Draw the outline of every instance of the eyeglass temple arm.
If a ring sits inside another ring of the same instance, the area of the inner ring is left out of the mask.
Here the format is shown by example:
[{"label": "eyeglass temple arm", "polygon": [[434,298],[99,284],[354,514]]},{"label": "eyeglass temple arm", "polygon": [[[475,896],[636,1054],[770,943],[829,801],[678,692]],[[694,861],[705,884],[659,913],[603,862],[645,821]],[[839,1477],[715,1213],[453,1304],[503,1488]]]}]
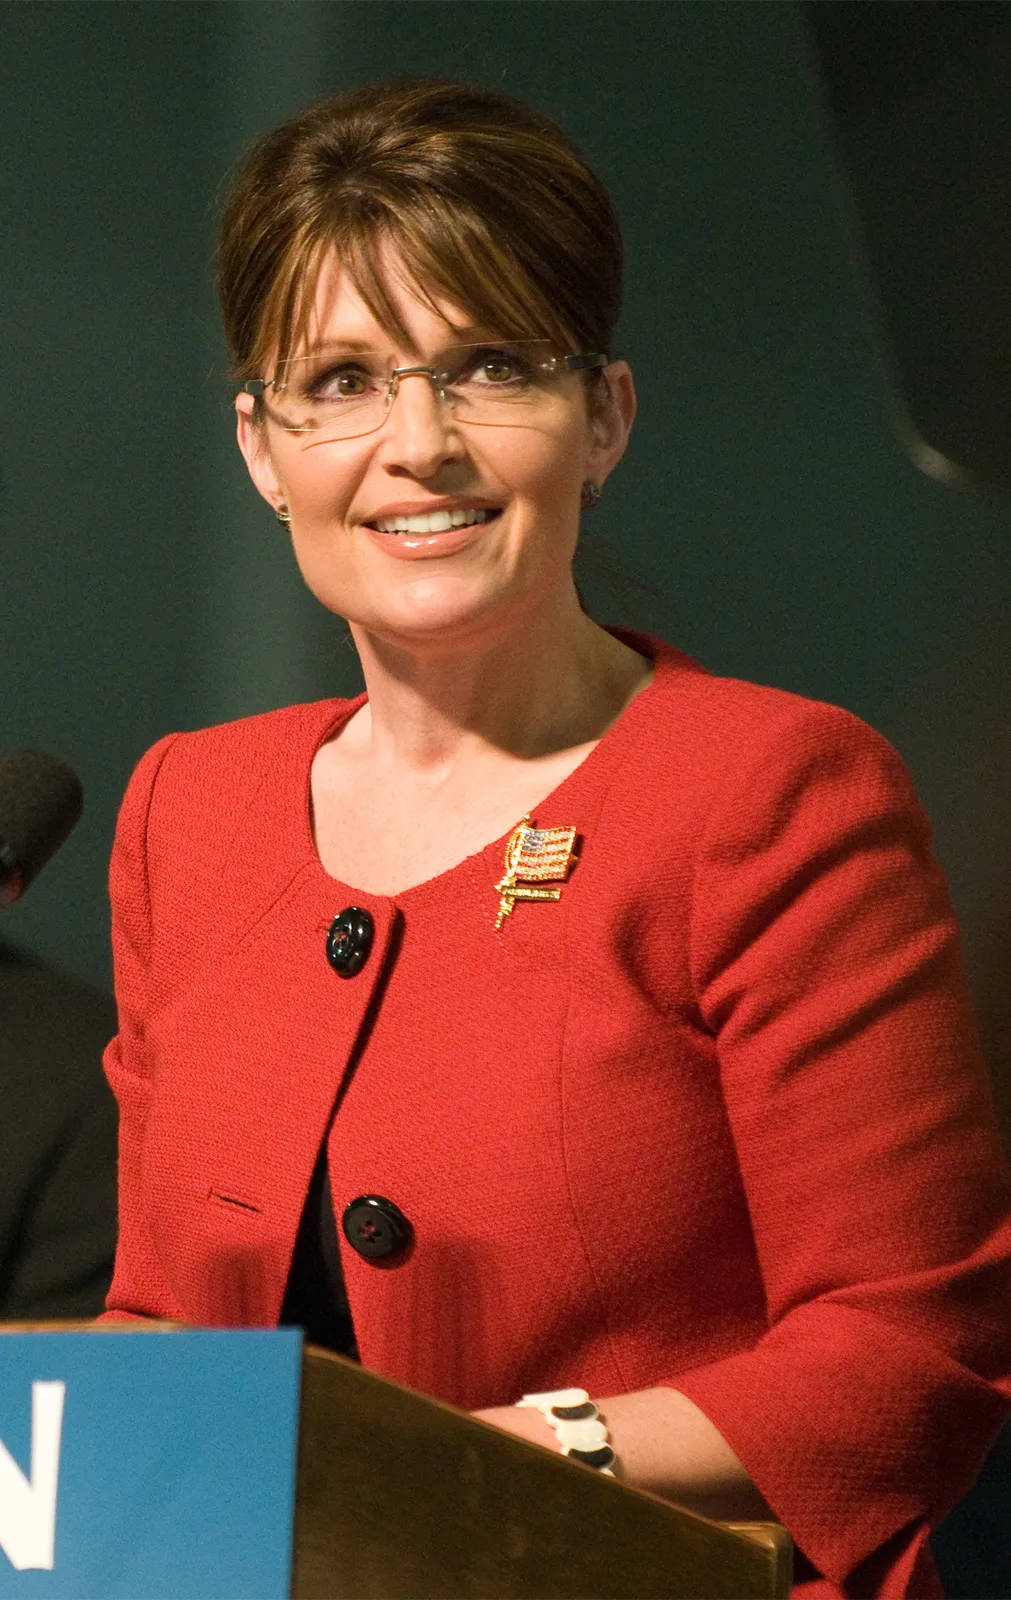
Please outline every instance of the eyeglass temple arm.
[{"label": "eyeglass temple arm", "polygon": [[605,353],[599,353],[580,354],[563,357],[561,363],[567,371],[577,371],[598,369],[608,365],[610,359]]}]

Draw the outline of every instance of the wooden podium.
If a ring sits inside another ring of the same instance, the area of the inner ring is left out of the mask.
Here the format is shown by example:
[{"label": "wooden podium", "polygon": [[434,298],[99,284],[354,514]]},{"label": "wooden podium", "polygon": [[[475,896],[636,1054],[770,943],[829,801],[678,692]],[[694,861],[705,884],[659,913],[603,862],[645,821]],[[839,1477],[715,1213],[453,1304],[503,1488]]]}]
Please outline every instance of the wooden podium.
[{"label": "wooden podium", "polygon": [[303,1353],[292,1594],[298,1600],[625,1600],[778,1600],[789,1595],[792,1545],[784,1529],[773,1523],[725,1525],[688,1513],[361,1369],[357,1365],[308,1345]]},{"label": "wooden podium", "polygon": [[[790,1590],[791,1542],[778,1524],[725,1525],[685,1512],[314,1347],[303,1346],[296,1330],[211,1330],[140,1323],[0,1325],[0,1364],[0,1477],[8,1486],[8,1504],[0,1507],[0,1596],[3,1600],[134,1599],[138,1593],[175,1600],[564,1600],[785,1600]],[[29,1517],[39,1526],[26,1543],[22,1522]],[[50,1407],[48,1458],[42,1407]]]}]

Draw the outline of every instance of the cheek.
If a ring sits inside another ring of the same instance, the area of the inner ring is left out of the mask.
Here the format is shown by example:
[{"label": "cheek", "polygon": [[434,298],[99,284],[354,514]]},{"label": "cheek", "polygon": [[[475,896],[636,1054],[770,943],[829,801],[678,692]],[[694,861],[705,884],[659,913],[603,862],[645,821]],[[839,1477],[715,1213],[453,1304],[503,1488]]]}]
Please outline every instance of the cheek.
[{"label": "cheek", "polygon": [[332,442],[305,446],[295,452],[288,451],[283,460],[278,461],[279,475],[283,481],[289,506],[299,513],[303,521],[340,516],[351,502],[355,487],[362,477],[365,463],[359,459],[362,453],[350,454],[346,442],[342,446]]},{"label": "cheek", "polygon": [[493,435],[479,454],[505,486],[518,495],[547,500],[554,499],[561,510],[573,493],[577,494],[582,481],[585,443],[582,431],[575,428],[559,429],[551,432],[522,429],[485,430]]}]

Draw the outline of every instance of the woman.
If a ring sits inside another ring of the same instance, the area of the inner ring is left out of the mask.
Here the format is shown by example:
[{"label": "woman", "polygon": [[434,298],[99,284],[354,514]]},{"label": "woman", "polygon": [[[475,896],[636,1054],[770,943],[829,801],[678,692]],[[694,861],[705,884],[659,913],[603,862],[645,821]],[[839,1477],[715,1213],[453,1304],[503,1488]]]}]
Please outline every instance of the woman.
[{"label": "woman", "polygon": [[503,97],[451,83],[398,79],[322,104],[260,141],[237,176],[223,221],[221,295],[239,377],[238,440],[255,486],[287,528],[310,590],[352,630],[367,692],[163,740],[139,764],[121,813],[111,873],[120,1030],[106,1061],[122,1109],[121,1236],[109,1314],[232,1324],[292,1321],[383,1373],[557,1450],[557,1420],[519,1398],[576,1386],[593,1399],[624,1479],[716,1516],[777,1515],[797,1540],[809,1595],[935,1593],[926,1529],[969,1484],[1007,1406],[1008,1202],[945,889],[903,766],[880,737],[843,710],[708,674],[666,643],[599,627],[582,611],[570,571],[581,509],[594,505],[623,453],[636,408],[631,372],[609,352],[620,300],[621,238],[607,195],[557,128]]}]

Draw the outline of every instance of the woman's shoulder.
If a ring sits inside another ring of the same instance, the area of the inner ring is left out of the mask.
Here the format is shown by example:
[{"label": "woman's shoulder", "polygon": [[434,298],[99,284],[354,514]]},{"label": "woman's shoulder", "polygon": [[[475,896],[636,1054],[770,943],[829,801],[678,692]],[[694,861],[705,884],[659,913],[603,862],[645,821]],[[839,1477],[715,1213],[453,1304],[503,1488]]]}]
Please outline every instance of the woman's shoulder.
[{"label": "woman's shoulder", "polygon": [[167,733],[151,746],[139,760],[129,780],[121,811],[124,816],[140,808],[147,813],[156,791],[160,811],[178,805],[204,812],[221,804],[234,805],[236,795],[247,794],[266,778],[307,772],[312,755],[329,730],[356,709],[358,699],[329,699],[296,704],[192,730]]},{"label": "woman's shoulder", "polygon": [[756,783],[789,788],[826,778],[848,776],[850,782],[865,780],[910,794],[910,778],[900,755],[884,734],[848,708],[788,689],[715,673],[663,640],[638,636],[640,649],[647,645],[655,665],[652,692],[642,697],[644,713],[638,721],[637,760],[677,781],[699,798],[743,792]]},{"label": "woman's shoulder", "polygon": [[794,690],[717,673],[661,639],[639,635],[640,648],[647,644],[655,664],[652,710],[659,733],[666,729],[671,741],[683,747],[686,742],[728,752],[746,760],[748,751],[787,735],[888,746],[887,738],[857,714],[837,703],[822,700]]},{"label": "woman's shoulder", "polygon": [[359,703],[361,697],[347,699],[331,698],[293,704],[224,721],[175,735],[176,739],[185,741],[190,748],[203,754],[242,755],[249,751],[268,750],[277,745],[285,745],[305,731],[323,728],[345,716]]}]

